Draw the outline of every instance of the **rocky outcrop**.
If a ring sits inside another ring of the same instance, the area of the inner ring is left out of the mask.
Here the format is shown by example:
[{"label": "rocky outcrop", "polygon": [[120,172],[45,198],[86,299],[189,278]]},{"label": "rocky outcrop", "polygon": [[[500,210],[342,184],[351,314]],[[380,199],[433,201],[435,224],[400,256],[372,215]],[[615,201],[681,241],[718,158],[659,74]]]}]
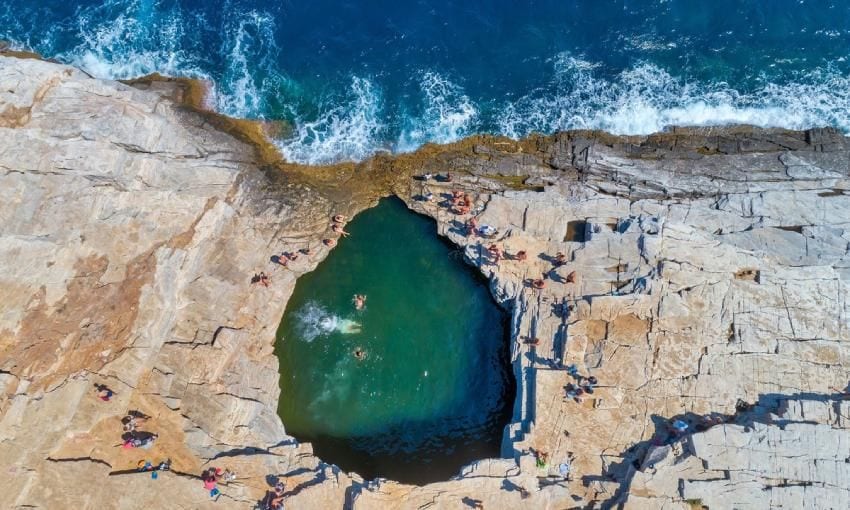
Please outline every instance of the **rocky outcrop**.
[{"label": "rocky outcrop", "polygon": [[739,415],[728,423],[721,423],[668,445],[651,448],[639,471],[632,478],[626,508],[765,508],[843,508],[850,505],[850,448],[848,444],[850,407],[847,394],[832,398],[798,395],[785,398],[765,398],[758,406]]},{"label": "rocky outcrop", "polygon": [[[65,65],[0,56],[0,268],[0,458],[8,468],[1,489],[11,507],[163,508],[250,507],[268,488],[268,475],[286,475],[292,508],[566,508],[599,505],[714,505],[769,506],[781,494],[815,507],[846,499],[846,478],[837,462],[845,441],[843,404],[786,419],[772,406],[761,410],[794,422],[789,429],[754,418],[747,429],[729,422],[679,441],[650,469],[644,459],[668,441],[666,423],[679,418],[697,428],[705,415],[735,416],[742,404],[774,395],[831,394],[847,385],[850,185],[850,143],[833,130],[681,129],[648,137],[617,137],[595,132],[573,132],[518,141],[481,136],[400,156],[381,155],[361,164],[314,168],[286,165],[243,124],[179,103],[179,82],[121,84],[95,80]],[[503,459],[483,459],[449,481],[417,487],[381,480],[366,482],[314,457],[309,446],[288,437],[276,413],[279,391],[273,336],[296,278],[323,259],[330,215],[355,213],[393,192],[436,224],[490,280],[493,295],[512,315],[512,360],[519,388],[512,422],[505,431]],[[120,449],[121,416],[133,408],[152,416],[143,427],[160,434],[151,450]],[[428,191],[439,197],[454,190],[471,193],[478,222],[498,230],[491,239],[467,234],[468,215],[453,214],[444,202],[421,200]],[[212,504],[197,475],[208,466],[228,466],[239,475]],[[564,367],[573,365],[579,376],[596,376],[600,385],[580,403],[565,398],[564,386],[578,381]],[[171,457],[174,469],[155,480],[134,471],[139,460]],[[309,246],[314,253],[285,269],[269,262],[270,255]],[[802,437],[813,430],[837,446],[827,455]],[[453,172],[452,184],[410,178],[428,172]],[[92,385],[105,383],[116,392],[108,403],[97,399]],[[495,243],[510,256],[496,263],[486,250]],[[269,287],[250,283],[260,270],[272,275]],[[539,468],[531,451],[548,453],[548,462]],[[556,267],[551,261],[559,251],[567,263]],[[776,459],[798,459],[778,467]],[[545,277],[542,290],[531,283]]]}]

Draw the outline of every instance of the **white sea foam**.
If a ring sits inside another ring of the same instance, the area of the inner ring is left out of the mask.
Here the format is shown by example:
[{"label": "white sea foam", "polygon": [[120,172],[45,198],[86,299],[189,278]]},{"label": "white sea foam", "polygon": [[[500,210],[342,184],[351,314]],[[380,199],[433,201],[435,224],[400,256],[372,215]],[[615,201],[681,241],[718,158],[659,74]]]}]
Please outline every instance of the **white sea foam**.
[{"label": "white sea foam", "polygon": [[[259,117],[264,111],[267,98],[277,94],[287,81],[276,69],[278,51],[274,37],[274,20],[268,13],[255,11],[251,11],[229,18],[224,29],[224,37],[221,53],[226,55],[226,67],[223,78],[215,85],[214,104],[217,111],[236,117]],[[259,72],[263,72],[262,78],[255,75]]]},{"label": "white sea foam", "polygon": [[80,67],[96,77],[114,79],[126,79],[156,72],[166,75],[206,77],[189,51],[182,47],[187,30],[194,30],[202,20],[175,9],[161,12],[156,11],[156,4],[139,0],[114,0],[79,11],[76,20],[79,44],[58,54],[59,58]]},{"label": "white sea foam", "polygon": [[780,127],[800,129],[818,126],[834,126],[850,132],[850,78],[830,69],[818,69],[794,81],[781,84],[766,82],[748,91],[740,91],[724,83],[700,83],[683,80],[652,64],[642,63],[621,73],[614,79],[606,79],[597,75],[593,66],[581,60],[564,57],[556,60],[554,80],[550,86],[536,90],[511,103],[505,104],[497,120],[498,129],[501,133],[517,138],[534,131],[548,133],[568,129],[601,129],[617,134],[649,134],[676,125],[711,126],[729,124],[750,124],[763,127]]},{"label": "white sea foam", "polygon": [[471,126],[478,114],[477,108],[459,86],[435,72],[423,72],[419,80],[425,107],[421,116],[407,119],[395,149],[400,152],[412,151],[426,142],[450,143],[458,140],[469,134]]},{"label": "white sea foam", "polygon": [[301,339],[305,341],[310,342],[321,336],[326,336],[332,333],[336,332],[344,334],[355,334],[361,331],[361,327],[359,323],[330,313],[327,309],[314,301],[310,301],[295,313],[295,317],[297,321],[296,329]]},{"label": "white sea foam", "polygon": [[[56,57],[79,67],[96,77],[111,79],[127,79],[153,73],[203,79],[212,84],[210,106],[221,112],[232,116],[255,118],[263,116],[266,98],[275,95],[287,80],[275,70],[278,53],[274,38],[274,20],[269,14],[253,10],[245,11],[225,4],[228,14],[223,26],[219,28],[224,69],[218,73],[218,81],[213,81],[208,48],[203,46],[201,32],[211,29],[202,15],[176,6],[166,7],[156,0],[110,0],[100,5],[79,10],[75,18],[76,28],[74,35],[79,42],[75,46],[56,53]],[[52,43],[43,41],[38,47],[50,47]]]},{"label": "white sea foam", "polygon": [[386,136],[382,115],[383,108],[381,91],[371,80],[356,76],[351,79],[350,87],[344,94],[332,98],[321,105],[317,117],[313,120],[304,120],[296,119],[293,136],[279,143],[279,147],[285,158],[291,161],[310,164],[324,164],[344,160],[361,160],[373,154],[381,147]]},{"label": "white sea foam", "polygon": [[[211,106],[222,113],[240,117],[262,118],[274,108],[290,108],[288,119],[293,121],[293,135],[277,143],[289,161],[311,164],[364,159],[382,150],[410,151],[427,142],[448,143],[476,132],[493,132],[519,138],[533,132],[549,133],[569,129],[601,129],[617,134],[649,134],[676,125],[708,126],[737,124],[800,129],[830,125],[850,133],[850,76],[828,65],[791,76],[754,79],[744,88],[725,83],[685,79],[650,63],[638,63],[614,76],[604,73],[602,65],[564,53],[551,58],[552,74],[544,84],[502,104],[492,101],[476,103],[476,97],[442,74],[423,69],[414,77],[421,90],[399,98],[384,97],[382,84],[374,77],[353,76],[342,90],[329,90],[324,98],[309,90],[293,92],[299,85],[287,79],[280,67],[279,50],[275,44],[275,20],[269,13],[245,9],[225,1],[226,16],[222,26],[211,27],[200,13],[163,0],[107,0],[102,4],[78,9],[70,24],[56,23],[43,30],[31,30],[16,19],[14,8],[0,6],[0,35],[19,48],[31,48],[80,67],[98,78],[124,79],[152,73],[206,79],[212,83]],[[665,42],[640,37],[629,44],[657,52]],[[210,39],[219,41],[218,49],[203,46]],[[412,104],[395,105],[398,99]],[[202,36],[216,30],[216,37]],[[72,41],[70,48],[57,46]]]}]

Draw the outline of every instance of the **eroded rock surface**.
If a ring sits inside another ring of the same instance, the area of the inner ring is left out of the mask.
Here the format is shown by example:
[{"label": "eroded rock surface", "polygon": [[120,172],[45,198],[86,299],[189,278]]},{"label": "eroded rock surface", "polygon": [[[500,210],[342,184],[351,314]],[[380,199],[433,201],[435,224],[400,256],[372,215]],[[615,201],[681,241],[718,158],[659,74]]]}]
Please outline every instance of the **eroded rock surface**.
[{"label": "eroded rock surface", "polygon": [[681,508],[687,510],[695,508],[842,508],[850,506],[850,420],[850,403],[846,394],[836,398],[824,398],[811,395],[797,395],[792,397],[765,398],[754,408],[740,414],[727,423],[720,423],[669,445],[652,447],[632,480],[626,508]]},{"label": "eroded rock surface", "polygon": [[[850,274],[850,143],[832,130],[684,129],[648,137],[620,138],[593,132],[573,132],[521,141],[476,137],[448,147],[426,147],[416,153],[315,170],[269,162],[268,154],[223,131],[214,117],[174,103],[165,85],[143,89],[93,79],[69,67],[40,61],[0,57],[0,341],[0,462],[5,466],[0,491],[8,507],[155,508],[251,507],[268,489],[268,475],[286,475],[290,508],[565,508],[621,504],[683,505],[697,499],[710,506],[770,507],[785,496],[812,508],[847,499],[846,469],[807,436],[826,437],[839,454],[848,442],[845,405],[790,415],[790,429],[754,419],[748,429],[726,422],[674,443],[670,454],[648,471],[644,458],[667,440],[666,424],[678,417],[697,429],[703,416],[734,416],[743,402],[755,403],[769,395],[832,394],[848,385],[848,278]],[[505,432],[503,459],[483,460],[464,469],[458,479],[418,488],[387,481],[366,482],[315,459],[310,448],[289,438],[276,412],[279,390],[273,337],[295,279],[323,259],[330,217],[336,213],[352,215],[392,190],[437,225],[490,280],[493,294],[512,315],[512,355],[519,390],[513,420]],[[121,418],[131,408],[152,416],[143,428],[161,434],[151,450],[121,449]],[[499,231],[492,239],[469,234],[465,224],[472,216],[452,214],[441,196],[455,190],[470,192],[478,221]],[[230,467],[239,475],[213,503],[197,477],[208,466]],[[576,381],[564,367],[599,378],[598,388],[580,403],[565,398],[564,385]],[[155,479],[133,472],[139,460],[172,458],[174,470]],[[270,256],[309,247],[314,253],[284,268],[270,262]],[[451,184],[411,178],[428,171],[454,174]],[[98,401],[92,387],[102,382],[117,392],[110,402]],[[496,264],[486,250],[494,243],[510,255]],[[751,459],[739,478],[715,476]],[[260,270],[272,276],[269,288],[250,282]],[[538,468],[530,450],[548,453],[548,463]],[[551,263],[558,251],[567,259],[561,267]],[[428,191],[439,197],[432,203],[420,199]],[[546,275],[543,290],[531,284]],[[799,460],[776,467],[785,456]],[[568,481],[559,466],[569,463]],[[510,257],[523,250],[525,262]]]}]

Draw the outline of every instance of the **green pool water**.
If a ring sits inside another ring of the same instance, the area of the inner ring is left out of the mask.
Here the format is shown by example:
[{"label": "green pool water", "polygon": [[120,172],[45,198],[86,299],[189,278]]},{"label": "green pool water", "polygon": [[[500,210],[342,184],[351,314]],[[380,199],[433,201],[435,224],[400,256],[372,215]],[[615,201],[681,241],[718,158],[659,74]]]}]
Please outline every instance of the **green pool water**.
[{"label": "green pool water", "polygon": [[[434,221],[410,212],[399,199],[384,199],[377,206],[358,215],[345,229],[350,233],[315,271],[299,278],[278,332],[277,351],[280,360],[281,392],[279,411],[289,435],[313,443],[316,454],[325,461],[368,478],[384,477],[410,483],[422,483],[451,478],[465,464],[480,458],[498,456],[503,428],[508,422],[515,391],[507,353],[506,318],[491,298],[485,282],[462,261],[461,255],[437,236]],[[366,307],[358,312],[351,301],[354,294],[366,294]],[[366,354],[362,360],[353,355],[358,348]]]}]

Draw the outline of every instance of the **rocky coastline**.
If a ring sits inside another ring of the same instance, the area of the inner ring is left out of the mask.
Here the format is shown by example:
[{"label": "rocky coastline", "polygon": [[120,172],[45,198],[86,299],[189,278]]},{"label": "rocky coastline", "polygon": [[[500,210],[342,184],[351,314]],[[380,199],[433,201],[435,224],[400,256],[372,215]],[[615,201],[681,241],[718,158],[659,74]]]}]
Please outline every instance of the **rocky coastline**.
[{"label": "rocky coastline", "polygon": [[[286,164],[262,135],[263,126],[206,112],[190,82],[161,79],[122,83],[97,80],[74,68],[43,60],[0,56],[0,258],[0,463],[7,467],[0,489],[9,508],[252,508],[270,488],[269,477],[285,477],[289,508],[711,508],[846,507],[850,485],[848,438],[848,283],[850,267],[850,140],[830,128],[802,132],[744,127],[679,129],[644,137],[618,137],[599,132],[568,132],[520,140],[477,135],[448,146],[428,145],[411,154],[376,156],[364,162],[315,167]],[[351,217],[391,193],[437,222],[438,228],[489,280],[493,295],[511,316],[511,354],[518,389],[512,422],[505,432],[502,459],[484,459],[463,469],[457,478],[417,488],[384,480],[367,481],[323,462],[287,434],[276,410],[281,393],[273,342],[278,324],[297,277],[315,268],[327,254],[330,218],[337,213]],[[480,211],[476,219],[499,232],[491,239],[469,234],[464,216],[423,195],[466,192]],[[122,415],[134,408],[151,417],[144,426],[159,435],[149,450],[121,448]],[[199,477],[204,469],[221,466],[238,473],[212,502]],[[580,402],[564,398],[564,386],[577,381],[566,367],[599,380],[595,391]],[[308,243],[314,253],[284,268],[269,264],[269,256]],[[137,470],[139,459],[171,459],[171,470],[154,480]],[[486,248],[493,243],[509,255],[530,254],[495,262]],[[454,176],[450,184],[414,178],[426,173]],[[98,400],[94,385],[106,385],[115,392],[109,401]],[[261,270],[272,278],[268,288],[250,282]],[[679,435],[668,429],[676,419],[688,425]],[[546,452],[549,461],[540,466],[533,452]],[[560,251],[567,263],[555,266],[551,259]]]}]

